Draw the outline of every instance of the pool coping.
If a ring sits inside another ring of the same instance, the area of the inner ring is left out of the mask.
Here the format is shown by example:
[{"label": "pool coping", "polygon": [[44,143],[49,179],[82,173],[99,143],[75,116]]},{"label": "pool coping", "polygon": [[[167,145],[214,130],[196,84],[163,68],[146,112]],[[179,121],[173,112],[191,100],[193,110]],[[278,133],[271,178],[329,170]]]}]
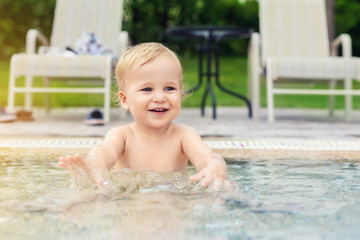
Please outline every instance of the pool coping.
[{"label": "pool coping", "polygon": [[[216,152],[220,153],[225,158],[231,160],[245,160],[268,159],[298,159],[321,160],[344,161],[353,161],[360,162],[360,140],[354,139],[311,139],[289,138],[213,138],[203,138],[205,143]],[[59,152],[62,154],[73,154],[75,153],[84,154],[93,146],[101,142],[102,137],[0,137],[0,151],[11,153],[21,151],[22,153],[32,151]]]}]

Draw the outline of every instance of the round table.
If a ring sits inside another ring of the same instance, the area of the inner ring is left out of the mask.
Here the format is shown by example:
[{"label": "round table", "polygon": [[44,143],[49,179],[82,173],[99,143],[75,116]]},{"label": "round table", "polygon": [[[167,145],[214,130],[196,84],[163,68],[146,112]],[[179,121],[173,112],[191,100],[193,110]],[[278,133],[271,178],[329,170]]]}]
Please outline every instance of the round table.
[{"label": "round table", "polygon": [[[249,117],[252,118],[252,109],[250,101],[244,96],[226,88],[220,83],[219,70],[219,63],[220,49],[219,44],[222,39],[227,38],[249,38],[252,32],[250,28],[243,27],[213,26],[179,26],[175,27],[166,28],[166,34],[175,37],[197,39],[199,44],[198,50],[199,58],[199,77],[197,85],[189,91],[195,91],[200,88],[203,82],[203,77],[206,77],[206,88],[202,98],[201,111],[202,116],[204,116],[205,110],[205,102],[208,95],[210,95],[213,109],[213,119],[216,119],[216,99],[213,91],[212,78],[215,78],[215,85],[221,90],[231,95],[244,100],[247,105]],[[203,69],[203,64],[204,52],[206,55],[206,70]],[[215,70],[211,69],[215,64]]]}]

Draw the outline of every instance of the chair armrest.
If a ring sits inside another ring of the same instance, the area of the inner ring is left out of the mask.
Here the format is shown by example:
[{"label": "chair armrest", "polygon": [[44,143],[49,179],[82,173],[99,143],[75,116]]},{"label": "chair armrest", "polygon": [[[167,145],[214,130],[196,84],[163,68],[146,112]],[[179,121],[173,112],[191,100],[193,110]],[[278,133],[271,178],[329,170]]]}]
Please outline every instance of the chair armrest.
[{"label": "chair armrest", "polygon": [[342,53],[343,57],[348,58],[352,56],[352,43],[350,35],[346,34],[341,34],[331,42],[331,56],[337,56],[338,54],[338,49],[341,44],[342,46]]},{"label": "chair armrest", "polygon": [[49,46],[49,44],[48,40],[42,33],[35,29],[31,29],[27,31],[26,40],[26,53],[29,54],[35,54],[36,50],[36,42],[38,39],[42,46]]},{"label": "chair armrest", "polygon": [[121,31],[118,36],[118,54],[119,57],[126,52],[128,48],[131,44],[131,40],[127,31]]}]

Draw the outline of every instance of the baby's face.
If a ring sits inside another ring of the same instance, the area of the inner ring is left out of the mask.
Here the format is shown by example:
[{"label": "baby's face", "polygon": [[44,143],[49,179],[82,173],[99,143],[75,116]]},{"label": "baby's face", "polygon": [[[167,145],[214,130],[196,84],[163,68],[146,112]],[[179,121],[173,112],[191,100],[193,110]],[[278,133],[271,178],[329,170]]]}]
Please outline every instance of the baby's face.
[{"label": "baby's face", "polygon": [[181,65],[175,57],[167,53],[159,56],[147,63],[128,72],[125,81],[125,90],[120,93],[120,102],[125,109],[130,110],[137,123],[147,127],[156,128],[161,128],[168,127],[171,122],[176,118],[179,113],[181,106],[181,80],[182,76]]}]

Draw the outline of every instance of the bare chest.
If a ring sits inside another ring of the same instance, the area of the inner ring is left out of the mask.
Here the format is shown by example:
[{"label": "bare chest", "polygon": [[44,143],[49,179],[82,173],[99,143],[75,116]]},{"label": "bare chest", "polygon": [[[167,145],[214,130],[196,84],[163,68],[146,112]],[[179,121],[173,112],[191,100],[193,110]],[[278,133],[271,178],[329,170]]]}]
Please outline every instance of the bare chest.
[{"label": "bare chest", "polygon": [[176,139],[166,140],[162,140],[162,139],[154,141],[134,139],[129,139],[126,143],[124,152],[121,157],[128,167],[133,169],[145,171],[171,172],[185,170],[187,166],[187,159],[181,148],[181,144],[180,140]]}]

